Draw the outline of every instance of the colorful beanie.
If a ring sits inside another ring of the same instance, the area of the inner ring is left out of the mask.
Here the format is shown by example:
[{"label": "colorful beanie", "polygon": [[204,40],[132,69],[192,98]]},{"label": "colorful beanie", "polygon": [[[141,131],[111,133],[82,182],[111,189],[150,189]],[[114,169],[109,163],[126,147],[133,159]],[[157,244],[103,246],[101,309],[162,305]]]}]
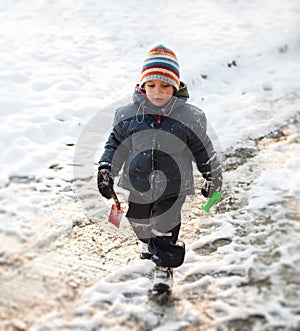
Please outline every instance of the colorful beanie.
[{"label": "colorful beanie", "polygon": [[177,58],[173,51],[165,46],[160,44],[149,51],[143,63],[140,79],[140,86],[142,87],[145,82],[152,80],[160,80],[168,83],[175,87],[178,92],[180,83],[179,70],[179,66]]}]

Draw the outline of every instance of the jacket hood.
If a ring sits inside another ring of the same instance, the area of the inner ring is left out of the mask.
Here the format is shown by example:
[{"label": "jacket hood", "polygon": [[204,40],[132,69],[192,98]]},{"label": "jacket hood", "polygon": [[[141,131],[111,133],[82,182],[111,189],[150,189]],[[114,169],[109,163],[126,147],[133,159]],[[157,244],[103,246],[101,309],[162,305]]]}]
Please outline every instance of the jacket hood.
[{"label": "jacket hood", "polygon": [[181,81],[180,83],[179,90],[180,91],[178,91],[173,95],[179,98],[184,98],[186,101],[189,97],[189,94],[187,86],[187,84]]}]

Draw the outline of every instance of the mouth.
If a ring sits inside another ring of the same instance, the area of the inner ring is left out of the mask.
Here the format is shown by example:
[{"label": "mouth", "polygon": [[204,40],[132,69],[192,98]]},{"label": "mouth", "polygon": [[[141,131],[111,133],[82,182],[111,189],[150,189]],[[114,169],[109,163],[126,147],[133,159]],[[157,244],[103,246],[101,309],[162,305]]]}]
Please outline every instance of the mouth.
[{"label": "mouth", "polygon": [[164,98],[155,98],[153,99],[157,102],[161,102],[164,101]]}]

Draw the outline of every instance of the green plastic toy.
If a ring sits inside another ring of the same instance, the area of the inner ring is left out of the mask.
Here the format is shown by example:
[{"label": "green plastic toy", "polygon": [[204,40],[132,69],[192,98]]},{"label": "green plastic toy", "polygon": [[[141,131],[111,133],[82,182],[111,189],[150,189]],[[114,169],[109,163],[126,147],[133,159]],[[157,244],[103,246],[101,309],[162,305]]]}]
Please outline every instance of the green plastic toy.
[{"label": "green plastic toy", "polygon": [[214,192],[213,194],[206,204],[202,206],[202,209],[207,213],[209,213],[211,207],[216,204],[220,201],[222,197],[222,193],[220,192]]}]

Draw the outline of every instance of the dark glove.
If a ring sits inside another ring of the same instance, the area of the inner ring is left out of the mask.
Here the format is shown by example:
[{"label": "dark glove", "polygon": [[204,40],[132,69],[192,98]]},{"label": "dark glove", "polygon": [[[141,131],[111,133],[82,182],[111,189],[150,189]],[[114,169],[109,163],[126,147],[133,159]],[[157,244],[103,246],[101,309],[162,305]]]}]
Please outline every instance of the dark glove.
[{"label": "dark glove", "polygon": [[101,195],[107,199],[111,199],[113,195],[113,183],[114,185],[113,176],[109,169],[98,169],[97,181],[98,189]]},{"label": "dark glove", "polygon": [[201,191],[202,195],[206,198],[210,198],[213,194],[215,192],[219,192],[221,191],[222,183],[222,177],[217,177],[215,178],[211,178],[210,180],[206,180],[202,187]]}]

